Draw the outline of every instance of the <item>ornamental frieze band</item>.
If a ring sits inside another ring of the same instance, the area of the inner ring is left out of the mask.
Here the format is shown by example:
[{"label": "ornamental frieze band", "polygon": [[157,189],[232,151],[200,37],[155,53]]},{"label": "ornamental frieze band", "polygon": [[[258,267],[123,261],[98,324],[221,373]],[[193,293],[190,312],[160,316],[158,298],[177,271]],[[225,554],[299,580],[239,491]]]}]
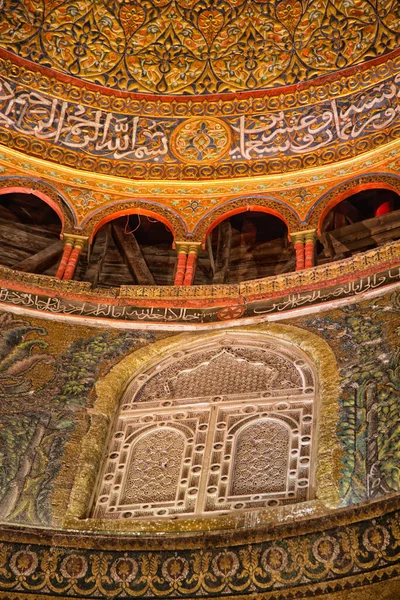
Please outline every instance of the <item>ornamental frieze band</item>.
[{"label": "ornamental frieze band", "polygon": [[400,76],[395,75],[386,81],[372,87],[366,91],[300,108],[275,111],[262,114],[254,113],[215,117],[170,118],[129,115],[97,109],[52,97],[47,94],[31,90],[5,78],[0,79],[0,142],[28,153],[61,163],[85,169],[135,178],[212,178],[284,172],[337,161],[365,152],[397,138],[399,134]]},{"label": "ornamental frieze band", "polygon": [[[10,528],[2,534],[0,550],[0,597],[5,598],[24,598],[26,594],[50,593],[52,598],[115,597],[143,597],[183,598],[206,597],[244,598],[246,594],[257,595],[275,591],[273,598],[313,598],[313,586],[318,584],[317,593],[325,590],[336,591],[364,585],[366,576],[374,576],[375,581],[392,579],[398,576],[400,537],[398,501],[392,497],[374,505],[348,511],[347,521],[324,531],[302,531],[301,521],[297,523],[297,534],[283,530],[281,538],[257,542],[229,546],[224,535],[202,540],[203,547],[196,546],[196,538],[187,540],[185,549],[175,548],[160,548],[156,540],[140,541],[144,548],[136,550],[133,540],[101,538],[101,545],[106,551],[97,550],[90,535],[78,537],[53,531],[24,533],[24,539],[16,541],[16,531]],[[381,506],[387,510],[387,515],[378,514]]]}]

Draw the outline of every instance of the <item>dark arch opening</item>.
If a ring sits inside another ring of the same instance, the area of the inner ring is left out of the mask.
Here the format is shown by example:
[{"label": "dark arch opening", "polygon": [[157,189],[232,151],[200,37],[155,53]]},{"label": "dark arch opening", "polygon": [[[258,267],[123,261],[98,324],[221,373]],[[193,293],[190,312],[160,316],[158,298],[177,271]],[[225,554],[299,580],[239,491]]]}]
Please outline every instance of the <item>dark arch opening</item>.
[{"label": "dark arch opening", "polygon": [[271,276],[290,271],[295,270],[295,257],[292,244],[288,240],[288,230],[286,224],[279,218],[269,213],[254,211],[246,211],[226,218],[211,231],[206,241],[206,250],[200,254],[196,274],[195,283],[237,283],[248,280]]},{"label": "dark arch opening", "polygon": [[35,195],[16,192],[12,192],[0,195],[0,265],[27,272],[37,273],[54,276],[56,272],[58,262],[62,252],[62,242],[60,238],[62,224],[59,217],[52,207]]},{"label": "dark arch opening", "polygon": [[326,216],[322,225],[322,234],[317,245],[318,264],[323,264],[332,260],[338,260],[392,241],[400,238],[400,197],[396,192],[386,189],[375,188],[360,191],[348,197],[336,205]]},{"label": "dark arch opening", "polygon": [[151,217],[136,214],[132,214],[114,219],[103,225],[96,234],[89,254],[82,257],[76,278],[90,282],[94,285],[106,288],[124,285],[173,285],[176,254],[173,248],[173,237],[172,233],[165,224]]}]

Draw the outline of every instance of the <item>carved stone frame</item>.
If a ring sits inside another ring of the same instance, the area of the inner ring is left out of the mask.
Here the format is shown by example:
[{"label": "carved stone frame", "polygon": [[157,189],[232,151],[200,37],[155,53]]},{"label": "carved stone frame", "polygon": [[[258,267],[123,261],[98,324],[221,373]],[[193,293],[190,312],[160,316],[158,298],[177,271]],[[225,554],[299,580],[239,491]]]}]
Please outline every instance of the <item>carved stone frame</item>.
[{"label": "carved stone frame", "polygon": [[220,338],[223,331],[180,335],[159,341],[133,353],[123,359],[104,377],[96,385],[97,398],[91,413],[91,425],[79,448],[75,450],[75,455],[80,452],[79,463],[63,527],[76,529],[132,531],[188,531],[243,527],[253,519],[259,524],[282,520],[290,520],[301,515],[319,515],[339,506],[340,502],[339,490],[341,449],[336,434],[339,412],[339,375],[335,357],[331,348],[324,340],[309,331],[290,325],[268,324],[225,330],[258,335],[264,334],[276,343],[293,345],[299,353],[305,355],[313,367],[317,390],[316,398],[317,408],[317,446],[315,477],[315,499],[296,505],[258,510],[245,510],[226,515],[215,515],[208,517],[184,517],[175,520],[163,519],[114,521],[88,518],[91,505],[108,440],[121,398],[128,384],[144,369],[161,360],[169,354],[181,350],[183,346],[195,343],[205,339]]}]

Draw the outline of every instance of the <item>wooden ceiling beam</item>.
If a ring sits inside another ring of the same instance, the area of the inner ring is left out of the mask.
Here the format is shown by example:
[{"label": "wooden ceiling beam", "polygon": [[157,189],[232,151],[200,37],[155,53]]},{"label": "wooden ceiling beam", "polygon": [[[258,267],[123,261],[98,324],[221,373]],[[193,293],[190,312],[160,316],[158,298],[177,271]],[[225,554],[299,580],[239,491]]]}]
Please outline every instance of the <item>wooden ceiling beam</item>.
[{"label": "wooden ceiling beam", "polygon": [[152,274],[149,269],[139,244],[133,234],[125,234],[123,229],[114,223],[113,222],[112,229],[113,237],[116,245],[121,255],[135,279],[139,285],[157,285]]},{"label": "wooden ceiling beam", "polygon": [[217,253],[216,251],[215,270],[213,280],[213,284],[218,284],[225,283],[228,275],[231,254],[232,240],[232,226],[228,219],[219,224],[218,230]]},{"label": "wooden ceiling beam", "polygon": [[63,242],[59,239],[58,241],[33,255],[13,265],[13,269],[26,272],[37,273],[42,273],[55,264],[63,249]]},{"label": "wooden ceiling beam", "polygon": [[83,277],[83,281],[87,281],[91,283],[94,288],[98,283],[107,251],[111,234],[110,229],[110,224],[107,224],[101,228],[97,234],[91,252],[89,264]]}]

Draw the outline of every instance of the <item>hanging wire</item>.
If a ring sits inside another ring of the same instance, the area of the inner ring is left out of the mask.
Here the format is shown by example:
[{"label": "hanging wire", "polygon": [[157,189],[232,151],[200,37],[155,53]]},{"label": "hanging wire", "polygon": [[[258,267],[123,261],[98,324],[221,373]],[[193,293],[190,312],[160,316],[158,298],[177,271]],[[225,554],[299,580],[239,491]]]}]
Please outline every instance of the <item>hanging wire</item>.
[{"label": "hanging wire", "polygon": [[147,220],[151,223],[162,223],[164,226],[165,230],[170,233],[170,229],[165,225],[166,224],[161,222],[163,221],[160,221],[156,219],[151,219],[151,218],[147,216]]},{"label": "hanging wire", "polygon": [[124,230],[125,235],[126,234],[131,234],[137,231],[141,224],[140,215],[136,215],[138,216],[138,224],[135,228],[130,231],[127,231],[129,223],[129,215],[127,215],[126,222]]}]

